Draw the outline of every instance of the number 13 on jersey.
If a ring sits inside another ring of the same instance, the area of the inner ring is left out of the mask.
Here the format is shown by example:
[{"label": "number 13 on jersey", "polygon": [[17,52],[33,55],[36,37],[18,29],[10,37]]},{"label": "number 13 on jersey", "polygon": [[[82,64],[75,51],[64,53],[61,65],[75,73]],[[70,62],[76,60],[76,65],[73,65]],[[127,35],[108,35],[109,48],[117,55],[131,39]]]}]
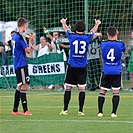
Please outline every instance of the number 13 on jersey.
[{"label": "number 13 on jersey", "polygon": [[[85,41],[81,41],[75,40],[73,43],[73,44],[75,47],[75,54],[84,54],[86,50],[86,42]],[[80,44],[81,48],[79,51],[78,42]]]}]

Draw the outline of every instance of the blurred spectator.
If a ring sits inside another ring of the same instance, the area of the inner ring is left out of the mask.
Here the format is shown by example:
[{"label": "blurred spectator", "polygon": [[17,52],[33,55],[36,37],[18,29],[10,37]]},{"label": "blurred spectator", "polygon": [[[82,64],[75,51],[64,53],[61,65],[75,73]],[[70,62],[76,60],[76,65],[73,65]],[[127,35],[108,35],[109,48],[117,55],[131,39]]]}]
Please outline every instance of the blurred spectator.
[{"label": "blurred spectator", "polygon": [[[46,42],[46,40],[44,36],[41,36],[40,39],[40,44],[39,44],[35,46],[31,44],[30,44],[32,49],[36,51],[38,51],[38,53],[37,57],[39,57],[46,54],[49,54],[50,51],[52,51],[52,47],[50,43]],[[45,89],[45,85],[44,87],[43,85],[41,89],[44,90]]]},{"label": "blurred spectator", "polygon": [[[64,50],[64,48],[68,48],[71,46],[63,44],[61,41],[62,38],[64,38],[64,36],[59,37],[59,32],[58,31],[54,31],[52,35],[46,30],[46,27],[44,27],[44,32],[46,35],[46,36],[50,38],[51,42],[51,44],[54,50],[51,52],[56,53],[60,53],[62,50],[64,59],[65,65],[67,60],[66,54]],[[62,84],[59,85],[59,90],[57,91],[63,91],[64,89],[64,85]],[[53,89],[55,87],[53,84],[48,87],[49,89]]]},{"label": "blurred spectator", "polygon": [[2,53],[4,50],[4,46],[2,42],[0,42],[0,67],[2,64]]},{"label": "blurred spectator", "polygon": [[50,51],[52,51],[52,47],[50,43],[46,42],[46,40],[44,36],[41,36],[40,39],[40,44],[36,45],[37,46],[31,45],[31,48],[36,51],[38,51],[38,53],[37,57],[39,57],[46,54],[49,54]]},{"label": "blurred spectator", "polygon": [[[30,34],[26,34],[25,38],[27,43],[27,44],[32,45],[34,45],[35,41],[35,34],[31,33]],[[33,58],[33,50],[32,48],[30,53],[26,53],[26,56],[29,58]],[[33,84],[32,86],[31,84],[28,89],[31,90],[35,89],[34,88]]]},{"label": "blurred spectator", "polygon": [[[35,34],[31,33],[30,34],[26,34],[25,39],[26,37],[27,44],[32,45],[34,45],[35,41]],[[28,54],[26,54],[28,58],[33,58],[33,49],[30,50],[32,51]]]},{"label": "blurred spectator", "polygon": [[[4,51],[4,47],[1,41],[0,44],[0,69],[1,71],[2,61],[2,52]],[[0,86],[0,90],[2,87],[3,86]]]},{"label": "blurred spectator", "polygon": [[8,56],[12,56],[12,47],[11,40],[14,33],[16,33],[16,31],[11,31],[11,39],[7,42],[3,41],[4,49],[2,53],[3,65],[8,65]]},{"label": "blurred spectator", "polygon": [[129,45],[127,49],[127,50],[130,56],[129,58],[128,69],[127,69],[130,74],[130,81],[131,87],[130,91],[133,91],[133,29],[131,32],[131,42],[130,40]]},{"label": "blurred spectator", "polygon": [[87,78],[89,78],[87,82],[87,86],[90,91],[96,91],[94,90],[99,89],[99,85],[101,73],[101,68],[100,53],[100,43],[102,36],[102,34],[100,33],[95,33],[92,41],[90,42],[88,50],[88,74],[89,77]]},{"label": "blurred spectator", "polygon": [[4,46],[2,42],[0,42],[0,54],[3,52],[4,48]]}]

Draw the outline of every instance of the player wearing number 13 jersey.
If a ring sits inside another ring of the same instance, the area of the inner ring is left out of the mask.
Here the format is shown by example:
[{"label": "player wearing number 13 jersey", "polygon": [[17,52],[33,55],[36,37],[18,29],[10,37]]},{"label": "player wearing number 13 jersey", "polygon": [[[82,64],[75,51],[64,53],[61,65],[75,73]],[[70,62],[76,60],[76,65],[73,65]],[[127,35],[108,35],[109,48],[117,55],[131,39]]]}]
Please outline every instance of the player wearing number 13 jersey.
[{"label": "player wearing number 13 jersey", "polygon": [[60,114],[63,115],[67,115],[68,105],[71,98],[71,91],[72,87],[77,86],[78,86],[79,94],[79,110],[78,114],[81,115],[85,115],[83,111],[83,107],[85,98],[85,90],[87,74],[87,66],[86,68],[87,62],[87,54],[89,42],[91,41],[93,37],[95,32],[96,32],[98,27],[101,23],[101,21],[99,20],[95,20],[95,25],[92,30],[88,34],[84,34],[85,28],[85,24],[82,20],[78,20],[75,24],[75,33],[71,33],[66,24],[66,20],[68,19],[61,19],[61,22],[65,31],[66,31],[66,34],[70,43],[70,53],[68,61],[68,65],[66,74],[65,83],[66,89],[65,87],[64,102],[64,108]]},{"label": "player wearing number 13 jersey", "polygon": [[111,26],[107,28],[107,31],[108,41],[104,41],[101,43],[101,47],[103,62],[102,74],[100,84],[100,92],[98,98],[98,110],[99,108],[98,115],[99,117],[103,116],[103,106],[105,99],[105,95],[107,91],[107,90],[112,89],[113,96],[112,99],[112,105],[113,103],[111,117],[117,117],[116,113],[119,102],[120,97],[119,94],[119,90],[121,86],[121,80],[122,64],[121,60],[122,56],[122,51],[123,53],[126,49],[126,48],[123,42],[117,40],[118,32],[118,31],[115,27]]},{"label": "player wearing number 13 jersey", "polygon": [[87,54],[86,52],[88,51],[88,47],[89,43],[92,39],[94,35],[95,34],[91,31],[90,33],[86,34],[82,34],[72,33],[69,29],[68,31],[67,29],[66,34],[70,43],[70,48],[71,48],[69,57],[68,62],[68,64],[72,67],[81,68],[86,67],[87,63],[88,63],[87,60]]}]

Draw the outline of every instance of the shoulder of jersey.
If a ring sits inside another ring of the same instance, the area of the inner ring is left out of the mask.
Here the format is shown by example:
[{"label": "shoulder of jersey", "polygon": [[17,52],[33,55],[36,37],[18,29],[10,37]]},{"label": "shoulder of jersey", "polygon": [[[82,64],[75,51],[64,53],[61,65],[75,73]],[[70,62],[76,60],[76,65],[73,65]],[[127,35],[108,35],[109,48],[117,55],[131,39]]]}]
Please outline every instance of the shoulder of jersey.
[{"label": "shoulder of jersey", "polygon": [[94,33],[91,31],[85,34],[86,35],[92,35]]},{"label": "shoulder of jersey", "polygon": [[21,34],[18,32],[14,34],[13,36],[16,34],[16,35],[21,37]]},{"label": "shoulder of jersey", "polygon": [[[123,41],[121,40],[117,40],[114,42],[122,42],[123,44]],[[102,40],[102,42],[108,42],[110,40]]]},{"label": "shoulder of jersey", "polygon": [[19,33],[16,34],[18,35],[20,40],[23,40],[23,36]]},{"label": "shoulder of jersey", "polygon": [[119,42],[124,42],[121,40],[116,40]]},{"label": "shoulder of jersey", "polygon": [[108,40],[102,40],[102,42],[108,42]]},{"label": "shoulder of jersey", "polygon": [[74,32],[70,31],[69,34],[77,34]]},{"label": "shoulder of jersey", "polygon": [[122,43],[124,44],[125,43],[121,40],[118,40],[115,42]]}]

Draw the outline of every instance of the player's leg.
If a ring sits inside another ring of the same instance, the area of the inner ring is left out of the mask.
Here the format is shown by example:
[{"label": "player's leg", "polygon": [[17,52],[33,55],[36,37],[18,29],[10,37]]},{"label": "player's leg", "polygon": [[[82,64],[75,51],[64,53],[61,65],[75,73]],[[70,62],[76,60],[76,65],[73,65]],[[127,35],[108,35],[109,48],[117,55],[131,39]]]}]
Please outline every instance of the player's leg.
[{"label": "player's leg", "polygon": [[61,112],[60,115],[68,115],[68,111],[67,113],[69,103],[71,98],[71,91],[72,87],[71,86],[67,86],[66,84],[64,95],[64,108]]},{"label": "player's leg", "polygon": [[14,96],[14,103],[13,108],[12,115],[23,114],[18,111],[18,110],[20,99],[20,89],[21,85],[20,82],[21,84],[21,79],[19,75],[20,75],[20,71],[19,70],[15,70],[16,77],[17,81],[17,86]]},{"label": "player's leg", "polygon": [[85,100],[85,86],[81,86],[77,87],[79,88],[79,98],[78,96],[79,104],[79,113],[78,111],[79,115],[85,115],[83,109],[84,104]]},{"label": "player's leg", "polygon": [[103,107],[105,100],[105,95],[107,91],[107,90],[111,89],[111,76],[107,75],[106,75],[103,73],[102,73],[100,81],[100,92],[98,96],[98,116],[101,117],[103,116]]},{"label": "player's leg", "polygon": [[100,92],[98,96],[98,116],[103,116],[103,107],[105,100],[105,95],[107,90],[101,89],[100,88]]},{"label": "player's leg", "polygon": [[85,115],[83,109],[84,104],[85,100],[85,89],[86,85],[87,71],[87,67],[80,69],[77,71],[78,73],[77,77],[78,75],[78,82],[77,80],[79,92],[79,99],[78,97],[79,103],[79,113],[77,114],[81,115]]},{"label": "player's leg", "polygon": [[71,86],[67,86],[66,84],[66,89],[64,95],[64,111],[68,110],[68,106],[71,98],[71,91],[72,87]]},{"label": "player's leg", "polygon": [[23,109],[24,114],[26,111],[28,111],[27,102],[26,90],[28,89],[28,84],[24,84],[21,86],[20,95]]},{"label": "player's leg", "polygon": [[112,112],[111,116],[113,117],[117,117],[116,112],[119,104],[120,98],[119,89],[120,91],[121,83],[121,74],[119,75],[115,75],[114,78],[112,85],[112,91],[113,95],[112,100]]},{"label": "player's leg", "polygon": [[20,92],[19,87],[17,87],[14,95],[14,102],[12,114],[13,115],[21,114],[18,110],[20,99]]},{"label": "player's leg", "polygon": [[23,109],[23,113],[24,111],[23,115],[32,115],[28,110],[27,103],[27,99],[26,92],[28,88],[28,85],[30,81],[28,72],[28,68],[26,67],[20,69],[21,81],[22,84],[20,90],[20,95]]},{"label": "player's leg", "polygon": [[112,111],[111,116],[113,117],[117,117],[116,113],[119,103],[120,99],[119,90],[112,90],[113,94],[112,101]]},{"label": "player's leg", "polygon": [[75,85],[75,81],[74,74],[75,76],[74,72],[73,67],[72,69],[69,65],[67,68],[67,69],[65,81],[65,85],[64,98],[64,108],[61,112],[60,115],[68,115],[67,111],[68,109],[69,104],[71,97],[71,91],[72,87],[76,86]]}]

